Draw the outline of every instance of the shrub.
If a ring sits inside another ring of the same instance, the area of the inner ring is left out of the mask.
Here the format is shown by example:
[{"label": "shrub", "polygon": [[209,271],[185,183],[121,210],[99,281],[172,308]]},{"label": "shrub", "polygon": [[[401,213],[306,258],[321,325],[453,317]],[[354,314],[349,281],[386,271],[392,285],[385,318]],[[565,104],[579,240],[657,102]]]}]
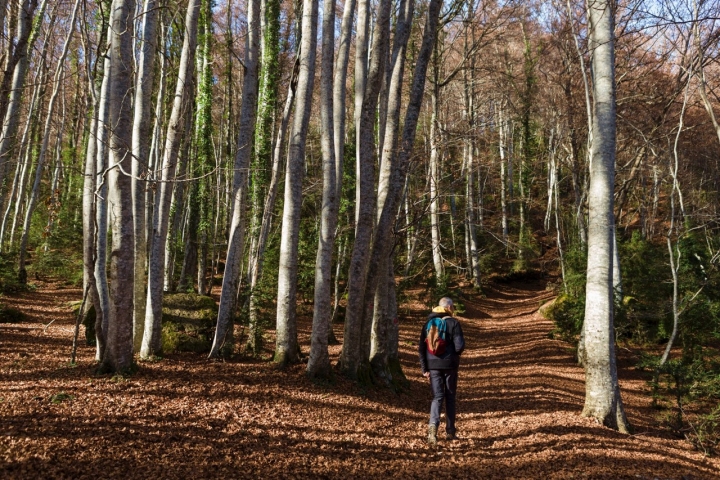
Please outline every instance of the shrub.
[{"label": "shrub", "polygon": [[81,286],[83,277],[83,266],[82,257],[72,250],[46,250],[39,248],[32,264],[32,269],[35,274],[45,276],[61,279],[63,279],[67,285]]},{"label": "shrub", "polygon": [[26,317],[24,313],[17,309],[0,304],[0,323],[21,323],[25,321]]}]

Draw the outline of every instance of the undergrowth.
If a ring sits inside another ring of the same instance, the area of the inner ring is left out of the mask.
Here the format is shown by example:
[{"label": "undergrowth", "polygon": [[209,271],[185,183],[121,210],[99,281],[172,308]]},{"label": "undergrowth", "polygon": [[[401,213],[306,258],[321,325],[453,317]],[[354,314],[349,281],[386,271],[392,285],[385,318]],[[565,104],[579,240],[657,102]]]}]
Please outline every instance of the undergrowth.
[{"label": "undergrowth", "polygon": [[[662,424],[675,433],[690,439],[702,452],[716,452],[720,441],[720,334],[720,274],[711,259],[712,252],[707,247],[713,240],[688,233],[677,242],[681,260],[678,276],[678,310],[681,314],[677,337],[669,358],[661,365],[661,354],[669,340],[673,327],[672,293],[673,287],[666,242],[647,241],[636,233],[628,240],[619,244],[623,280],[622,293],[616,292],[614,312],[615,341],[639,353],[641,359],[636,367],[647,372],[653,406],[658,409]],[[586,256],[582,247],[572,245],[565,254],[565,280],[554,303],[542,312],[556,324],[552,336],[577,345],[582,330],[585,307]]]}]

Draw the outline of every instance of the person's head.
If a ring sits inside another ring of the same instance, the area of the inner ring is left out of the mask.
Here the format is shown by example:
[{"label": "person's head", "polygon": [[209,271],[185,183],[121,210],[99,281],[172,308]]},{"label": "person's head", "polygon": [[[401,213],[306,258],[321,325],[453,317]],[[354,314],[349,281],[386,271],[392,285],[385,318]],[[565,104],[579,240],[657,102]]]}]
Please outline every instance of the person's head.
[{"label": "person's head", "polygon": [[452,299],[448,297],[442,297],[439,302],[439,306],[444,308],[446,312],[450,313],[451,314],[454,312],[455,308]]}]

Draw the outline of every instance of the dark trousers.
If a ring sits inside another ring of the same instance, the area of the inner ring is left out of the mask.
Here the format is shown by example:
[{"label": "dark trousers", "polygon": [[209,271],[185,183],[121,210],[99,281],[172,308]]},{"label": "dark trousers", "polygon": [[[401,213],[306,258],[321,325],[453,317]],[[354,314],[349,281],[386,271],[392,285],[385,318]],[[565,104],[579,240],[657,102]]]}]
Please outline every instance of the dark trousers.
[{"label": "dark trousers", "polygon": [[430,381],[433,395],[433,399],[431,405],[429,425],[433,425],[438,426],[440,421],[440,414],[444,399],[446,408],[446,432],[450,434],[455,434],[456,398],[456,394],[458,371],[456,370],[430,370]]}]

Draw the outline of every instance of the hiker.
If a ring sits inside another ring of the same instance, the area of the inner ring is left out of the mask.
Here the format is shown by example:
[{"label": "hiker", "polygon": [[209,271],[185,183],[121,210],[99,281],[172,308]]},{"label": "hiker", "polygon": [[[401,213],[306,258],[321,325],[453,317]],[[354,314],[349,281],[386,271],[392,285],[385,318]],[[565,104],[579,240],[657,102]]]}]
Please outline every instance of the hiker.
[{"label": "hiker", "polygon": [[434,446],[437,442],[437,432],[443,400],[445,400],[446,414],[446,440],[453,440],[457,439],[455,425],[456,407],[456,392],[459,362],[459,358],[464,349],[465,345],[463,334],[459,321],[452,316],[455,310],[452,299],[445,297],[439,301],[439,306],[434,308],[421,332],[418,349],[422,375],[430,381],[433,397],[431,405],[428,433],[428,443]]}]

